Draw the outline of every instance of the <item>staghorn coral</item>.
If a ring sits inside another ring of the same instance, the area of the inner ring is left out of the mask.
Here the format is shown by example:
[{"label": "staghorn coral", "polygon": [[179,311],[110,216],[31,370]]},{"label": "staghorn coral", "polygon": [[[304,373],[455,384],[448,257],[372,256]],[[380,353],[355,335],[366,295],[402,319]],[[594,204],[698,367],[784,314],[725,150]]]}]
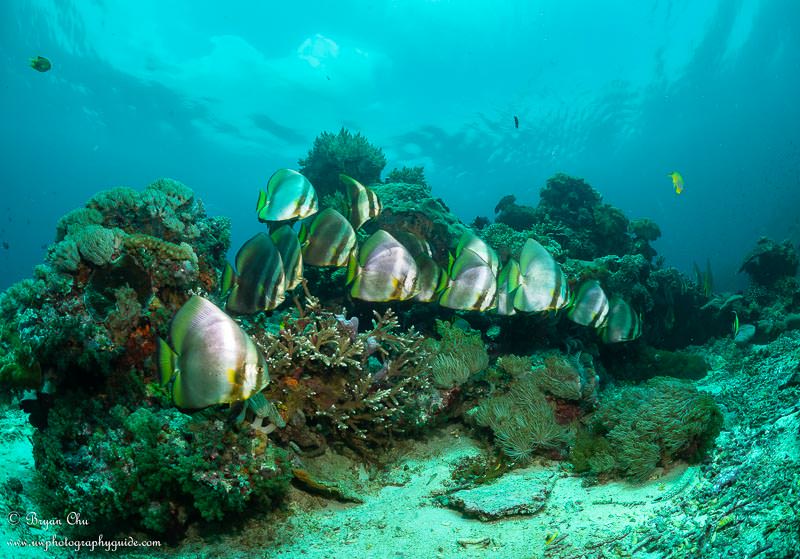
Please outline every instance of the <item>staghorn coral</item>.
[{"label": "staghorn coral", "polygon": [[[354,331],[354,322],[323,308],[318,299],[307,294],[305,305],[297,304],[296,313],[286,315],[278,332],[274,334],[263,328],[255,329],[254,338],[266,356],[272,382],[266,393],[271,400],[280,402],[279,408],[288,419],[289,427],[283,436],[292,437],[293,418],[301,416],[333,440],[339,440],[365,455],[369,455],[373,447],[385,447],[392,438],[414,432],[431,421],[438,406],[438,393],[430,387],[430,355],[423,343],[424,338],[413,329],[400,333],[396,315],[389,309],[382,315],[375,313],[371,328],[361,332]],[[310,427],[302,420],[296,427],[299,432]],[[309,438],[307,434],[297,433],[300,437]]]},{"label": "staghorn coral", "polygon": [[343,188],[338,174],[345,174],[367,185],[380,182],[380,175],[386,164],[386,159],[381,149],[374,146],[360,133],[353,134],[343,127],[338,133],[324,132],[315,138],[314,143],[306,158],[299,160],[300,171],[314,186],[321,198]]}]

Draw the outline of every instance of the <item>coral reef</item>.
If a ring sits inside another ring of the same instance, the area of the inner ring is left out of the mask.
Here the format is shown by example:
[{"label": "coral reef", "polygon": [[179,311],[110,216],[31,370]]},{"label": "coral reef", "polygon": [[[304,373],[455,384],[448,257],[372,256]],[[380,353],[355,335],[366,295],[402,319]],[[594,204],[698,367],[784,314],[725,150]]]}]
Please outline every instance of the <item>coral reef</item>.
[{"label": "coral reef", "polygon": [[[230,239],[230,221],[206,216],[202,203],[186,185],[165,178],[140,191],[122,187],[102,192],[60,220],[44,266],[0,296],[0,383],[18,395],[25,388],[37,391],[37,400],[24,400],[32,413],[34,457],[54,515],[80,507],[94,531],[141,530],[178,536],[198,521],[218,521],[277,503],[293,475],[299,487],[333,499],[352,500],[337,484],[309,471],[303,462],[335,452],[379,465],[396,442],[448,421],[468,423],[478,435],[491,435],[496,453],[462,466],[462,483],[488,481],[537,457],[562,461],[570,454],[576,471],[601,479],[621,477],[640,481],[680,460],[696,461],[705,454],[720,430],[722,414],[710,396],[671,376],[701,379],[709,366],[694,353],[672,350],[730,332],[731,312],[756,326],[755,341],[800,324],[800,300],[785,273],[777,283],[785,287],[777,300],[758,281],[745,296],[722,296],[700,281],[690,282],[676,270],[663,267],[651,245],[661,235],[656,223],[645,219],[630,221],[583,180],[557,174],[546,183],[538,207],[518,205],[512,195],[499,200],[496,223],[475,219],[479,236],[498,252],[501,262],[517,257],[528,237],[539,241],[567,273],[573,288],[586,279],[597,279],[608,292],[629,302],[646,325],[643,340],[611,347],[602,344],[598,331],[563,320],[563,313],[471,314],[413,302],[369,304],[346,297],[345,270],[306,267],[302,303],[299,295],[272,314],[262,312],[236,318],[265,355],[270,381],[263,393],[276,408],[267,424],[232,421],[221,405],[188,414],[178,410],[154,377],[156,338],[165,336],[170,319],[192,293],[219,300],[218,285]],[[364,138],[343,129],[337,134],[322,133],[300,169],[318,190],[325,206],[346,209],[339,172],[371,185],[385,208],[360,234],[380,228],[409,242],[444,266],[466,226],[433,194],[421,167],[395,169],[380,183],[385,157]],[[640,386],[614,386],[615,379],[650,379]],[[747,352],[753,346],[731,344],[729,351]],[[601,392],[600,379],[612,386]]]},{"label": "coral reef", "polygon": [[386,159],[381,149],[374,146],[360,133],[353,134],[343,127],[338,133],[324,132],[317,136],[306,158],[299,160],[300,172],[310,181],[321,197],[343,189],[338,174],[345,174],[368,186],[380,182],[380,175],[386,164]]},{"label": "coral reef", "polygon": [[800,257],[791,242],[787,240],[780,244],[763,236],[758,241],[756,246],[745,258],[740,270],[748,274],[754,283],[768,287],[772,286],[781,279],[793,277],[797,274]]},{"label": "coral reef", "polygon": [[428,186],[424,174],[424,167],[420,166],[410,167],[404,166],[401,168],[395,168],[388,174],[384,182],[389,183],[402,183],[417,184],[425,186]]},{"label": "coral reef", "polygon": [[56,243],[48,253],[49,264],[36,267],[34,278],[17,283],[0,295],[0,349],[0,381],[13,389],[30,388],[38,391],[36,398],[22,401],[37,429],[33,435],[34,457],[53,511],[80,510],[91,522],[91,531],[140,528],[152,531],[177,533],[195,518],[216,519],[258,503],[269,503],[287,484],[288,476],[282,452],[245,427],[238,431],[219,419],[219,410],[188,416],[177,411],[154,384],[153,358],[156,332],[163,334],[170,318],[191,293],[213,290],[229,244],[228,220],[207,217],[200,202],[185,185],[167,179],[156,181],[141,192],[123,187],[103,192],[90,199],[87,207],[72,211],[58,222]]},{"label": "coral reef", "polygon": [[412,329],[401,333],[394,313],[389,309],[382,315],[375,313],[371,328],[359,331],[357,318],[350,319],[325,309],[315,297],[307,296],[306,305],[298,305],[294,312],[284,317],[277,333],[259,328],[254,331],[255,340],[265,353],[272,382],[266,391],[267,396],[276,403],[287,420],[287,427],[276,436],[304,450],[317,451],[327,443],[314,434],[320,433],[334,441],[341,441],[365,456],[373,455],[376,448],[385,448],[393,438],[416,432],[431,422],[441,407],[441,399],[437,391],[431,387],[429,354],[420,335]]},{"label": "coral reef", "polygon": [[[268,506],[286,490],[290,475],[285,453],[269,443],[264,433],[245,424],[241,429],[232,429],[212,413],[184,414],[174,409],[155,410],[143,406],[132,412],[119,404],[107,410],[97,401],[74,401],[61,397],[50,412],[47,428],[34,433],[34,455],[38,472],[51,492],[48,504],[53,517],[63,518],[71,511],[79,511],[90,532],[114,531],[128,523],[155,533],[175,535],[196,519],[220,520],[227,515]],[[105,418],[101,427],[92,422],[99,417]]]},{"label": "coral reef", "polygon": [[434,259],[440,262],[446,262],[448,250],[459,238],[465,227],[460,221],[444,204],[441,200],[433,198],[430,187],[420,184],[398,183],[389,183],[374,186],[373,189],[383,203],[383,211],[375,221],[375,226],[385,230],[395,236],[403,232],[411,233],[421,239],[427,240],[431,247]]}]

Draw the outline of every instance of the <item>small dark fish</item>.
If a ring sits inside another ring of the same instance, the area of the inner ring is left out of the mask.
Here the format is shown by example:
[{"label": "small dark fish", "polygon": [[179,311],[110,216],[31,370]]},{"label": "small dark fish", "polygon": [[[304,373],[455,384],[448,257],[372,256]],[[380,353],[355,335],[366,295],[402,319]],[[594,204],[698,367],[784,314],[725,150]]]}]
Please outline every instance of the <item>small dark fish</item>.
[{"label": "small dark fish", "polygon": [[52,67],[51,62],[47,58],[40,56],[34,57],[36,58],[31,58],[29,62],[31,67],[36,70],[40,72],[45,72],[49,71]]},{"label": "small dark fish", "polygon": [[9,243],[7,241],[3,241],[2,244],[2,248],[8,250],[10,247]]},{"label": "small dark fish", "polygon": [[514,124],[516,129],[520,128],[519,127],[519,117],[516,115],[514,115]]}]

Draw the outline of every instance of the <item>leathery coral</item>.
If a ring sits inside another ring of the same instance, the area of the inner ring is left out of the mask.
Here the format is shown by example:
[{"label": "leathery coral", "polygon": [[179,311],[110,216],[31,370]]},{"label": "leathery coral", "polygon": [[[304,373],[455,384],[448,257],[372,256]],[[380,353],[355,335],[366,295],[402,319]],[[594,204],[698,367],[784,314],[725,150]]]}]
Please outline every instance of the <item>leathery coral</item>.
[{"label": "leathery coral", "polygon": [[266,356],[272,382],[267,391],[268,398],[279,403],[279,408],[287,420],[288,427],[281,435],[293,442],[311,439],[309,429],[330,439],[339,440],[366,456],[371,448],[384,447],[393,437],[410,433],[428,423],[439,408],[439,397],[430,380],[430,356],[423,343],[424,338],[412,328],[401,332],[395,313],[389,309],[382,315],[375,312],[371,327],[359,333],[357,321],[323,308],[317,298],[307,294],[305,304],[297,303],[296,311],[285,316],[278,334],[271,334],[262,329],[253,335]]}]

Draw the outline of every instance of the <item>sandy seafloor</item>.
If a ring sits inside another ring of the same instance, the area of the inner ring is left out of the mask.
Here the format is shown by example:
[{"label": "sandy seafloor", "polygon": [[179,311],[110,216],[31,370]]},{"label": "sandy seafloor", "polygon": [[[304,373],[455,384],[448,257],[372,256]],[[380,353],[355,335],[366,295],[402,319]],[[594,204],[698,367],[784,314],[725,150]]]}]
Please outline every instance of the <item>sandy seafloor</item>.
[{"label": "sandy seafloor", "polygon": [[[336,482],[347,492],[361,496],[363,504],[339,503],[292,488],[280,512],[227,523],[221,527],[194,526],[177,546],[141,551],[118,550],[107,555],[116,557],[235,558],[506,558],[510,559],[557,558],[800,558],[800,332],[792,332],[767,345],[736,348],[730,340],[720,340],[693,350],[703,354],[713,369],[697,386],[714,394],[724,413],[725,425],[714,450],[703,464],[688,467],[682,463],[641,485],[618,482],[592,486],[570,472],[566,463],[541,463],[505,475],[500,496],[522,499],[542,483],[531,485],[525,480],[546,478],[549,491],[542,509],[530,516],[516,516],[485,522],[438,505],[434,496],[447,490],[453,465],[464,456],[487,451],[463,426],[446,426],[420,441],[405,442],[396,448],[381,471],[331,454],[306,462],[310,472]],[[4,511],[36,508],[29,496],[35,492],[35,473],[24,414],[6,406],[0,415],[0,496]],[[3,527],[0,557],[80,557],[86,554],[61,549],[48,551],[10,547],[7,540],[52,536],[53,528],[34,530],[11,524],[5,511],[0,523]],[[22,494],[7,490],[9,477],[22,480]]]}]

